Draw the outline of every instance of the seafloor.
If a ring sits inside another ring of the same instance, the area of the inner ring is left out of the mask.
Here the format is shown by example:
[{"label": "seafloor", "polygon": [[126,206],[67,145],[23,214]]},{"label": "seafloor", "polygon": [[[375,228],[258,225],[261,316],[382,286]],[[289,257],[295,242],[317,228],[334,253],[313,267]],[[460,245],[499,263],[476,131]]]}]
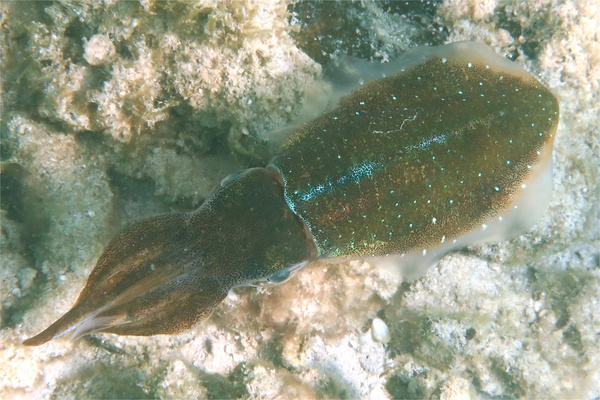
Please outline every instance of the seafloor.
[{"label": "seafloor", "polygon": [[[171,2],[106,0],[97,2],[1,2],[1,22],[1,253],[0,398],[469,398],[559,398],[596,399],[600,397],[600,167],[600,83],[599,2],[582,0],[457,0],[421,2],[289,2],[284,0]],[[562,111],[554,151],[554,193],[548,212],[532,231],[512,241],[479,246],[446,256],[417,283],[400,283],[385,272],[361,262],[308,267],[286,284],[265,289],[235,289],[209,320],[180,335],[149,337],[89,336],[74,342],[61,338],[39,347],[23,347],[22,340],[41,330],[71,307],[106,242],[126,222],[166,211],[190,210],[198,206],[221,178],[238,169],[265,164],[286,125],[314,110],[323,94],[322,68],[335,56],[346,55],[382,62],[394,59],[412,46],[464,40],[481,41],[537,75],[558,97]],[[372,340],[371,323],[376,316],[388,323],[392,340],[385,344]]]}]

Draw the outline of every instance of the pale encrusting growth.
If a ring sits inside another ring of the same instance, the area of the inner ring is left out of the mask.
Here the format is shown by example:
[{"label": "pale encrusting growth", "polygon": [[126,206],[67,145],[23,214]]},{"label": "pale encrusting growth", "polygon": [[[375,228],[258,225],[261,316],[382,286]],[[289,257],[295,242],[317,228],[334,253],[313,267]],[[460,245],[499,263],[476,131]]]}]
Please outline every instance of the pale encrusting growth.
[{"label": "pale encrusting growth", "polygon": [[[107,155],[107,167],[129,176],[148,177],[155,181],[157,194],[174,199],[185,197],[197,203],[208,194],[216,182],[215,178],[241,168],[239,164],[221,154],[228,148],[239,156],[252,160],[264,158],[267,154],[265,142],[269,131],[290,121],[302,108],[305,91],[311,90],[321,67],[295,46],[286,21],[286,3],[275,1],[259,6],[216,2],[167,4],[162,2],[138,3],[73,4],[47,3],[37,5],[33,11],[19,5],[7,8],[7,23],[14,35],[27,38],[28,47],[12,39],[11,46],[22,46],[22,53],[7,57],[9,68],[5,69],[6,88],[20,94],[9,98],[8,108],[26,119],[34,108],[35,115],[59,125],[69,134],[94,132],[88,136],[122,151]],[[34,15],[32,23],[18,27],[10,25],[10,20]],[[28,93],[19,93],[18,83],[27,84]]]},{"label": "pale encrusting growth", "polygon": [[[179,49],[203,47],[213,36],[202,36],[209,22],[227,17],[229,3],[151,2],[3,2],[2,6],[2,100],[2,214],[0,286],[2,305],[0,396],[4,398],[161,397],[213,398],[255,396],[294,398],[327,397],[463,398],[469,396],[549,397],[594,398],[600,390],[600,355],[597,349],[599,281],[598,272],[599,98],[600,65],[597,37],[598,6],[593,2],[533,0],[485,1],[453,0],[406,9],[405,2],[368,3],[302,2],[325,14],[285,16],[286,2],[276,3],[273,18],[259,16],[279,30],[290,22],[293,40],[274,39],[264,48],[290,55],[281,60],[290,71],[289,82],[310,82],[319,67],[301,56],[302,51],[322,65],[335,54],[378,60],[393,60],[406,49],[429,42],[477,40],[510,57],[542,80],[560,100],[562,113],[554,150],[554,191],[549,210],[531,233],[512,241],[482,246],[445,258],[418,283],[398,289],[398,281],[366,263],[326,264],[304,270],[284,286],[260,290],[240,289],[230,294],[207,323],[176,337],[133,338],[100,336],[77,342],[58,341],[32,350],[19,345],[33,327],[49,323],[72,305],[99,253],[123,215],[134,218],[166,211],[182,197],[185,210],[191,210],[224,175],[245,166],[233,164],[221,137],[236,137],[231,147],[242,153],[263,154],[253,135],[292,118],[300,104],[297,100],[276,101],[258,89],[276,81],[264,69],[267,65],[251,60],[246,82],[264,76],[257,89],[229,102],[224,95],[209,113],[198,112],[175,88],[171,74],[164,80],[128,80],[127,73],[157,75],[157,66],[169,64],[157,38],[164,34],[182,41]],[[84,59],[85,43],[95,35],[109,36],[118,58],[93,67]],[[216,24],[220,37],[243,38],[252,33],[236,29],[255,15],[241,13],[228,25]],[[217,42],[209,60],[229,60],[236,49],[247,49],[243,39]],[[376,316],[389,326],[392,340],[386,345],[373,341],[370,327]],[[57,223],[37,232],[34,220],[41,203]],[[50,190],[21,177],[24,168],[49,183]],[[119,120],[99,117],[112,104],[124,110]],[[238,93],[235,80],[227,80],[219,94]],[[6,183],[17,181],[24,189],[20,198]],[[16,137],[37,147],[12,147]],[[406,21],[415,35],[398,35]],[[251,12],[263,2],[243,2]],[[121,143],[118,132],[126,132],[132,140]],[[105,84],[111,83],[115,97],[109,96]],[[224,65],[206,66],[216,74]],[[91,95],[108,96],[91,102]],[[198,55],[188,61],[198,66]]]}]

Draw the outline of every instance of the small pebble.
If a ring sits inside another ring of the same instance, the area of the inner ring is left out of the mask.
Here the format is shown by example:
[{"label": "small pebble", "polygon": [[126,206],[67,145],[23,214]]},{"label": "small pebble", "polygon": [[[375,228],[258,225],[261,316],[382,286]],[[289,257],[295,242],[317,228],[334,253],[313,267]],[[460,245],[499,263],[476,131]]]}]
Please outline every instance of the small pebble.
[{"label": "small pebble", "polygon": [[379,318],[374,318],[372,322],[372,326],[371,330],[373,339],[374,340],[381,343],[388,343],[391,339],[391,334],[389,329],[387,325],[384,321]]},{"label": "small pebble", "polygon": [[91,37],[84,45],[84,58],[89,64],[95,66],[107,64],[113,61],[116,55],[116,50],[114,45],[109,37],[101,34],[98,34]]}]

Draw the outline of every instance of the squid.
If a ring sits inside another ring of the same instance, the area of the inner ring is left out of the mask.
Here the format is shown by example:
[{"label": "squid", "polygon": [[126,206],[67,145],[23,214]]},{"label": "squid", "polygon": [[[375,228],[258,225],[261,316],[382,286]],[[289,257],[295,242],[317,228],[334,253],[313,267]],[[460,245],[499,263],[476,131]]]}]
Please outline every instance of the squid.
[{"label": "squid", "polygon": [[266,167],[248,169],[226,177],[196,211],[159,215],[129,225],[106,246],[72,309],[39,334],[24,341],[24,345],[37,346],[64,335],[74,338],[95,332],[142,336],[180,332],[207,318],[235,286],[283,283],[309,263],[325,260],[336,262],[358,259],[394,267],[405,279],[416,279],[447,252],[481,242],[505,240],[530,230],[544,211],[552,190],[552,147],[559,119],[559,106],[556,97],[530,73],[479,43],[463,42],[436,47],[420,47],[411,50],[394,62],[378,65],[356,62],[348,86],[322,115],[297,127]]}]

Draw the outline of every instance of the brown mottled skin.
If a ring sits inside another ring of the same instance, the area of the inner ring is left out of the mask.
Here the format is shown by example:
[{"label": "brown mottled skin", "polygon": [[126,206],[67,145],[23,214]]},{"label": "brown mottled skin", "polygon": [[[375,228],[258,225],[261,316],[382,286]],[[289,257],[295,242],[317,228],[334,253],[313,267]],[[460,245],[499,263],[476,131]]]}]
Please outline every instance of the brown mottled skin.
[{"label": "brown mottled skin", "polygon": [[267,168],[249,169],[227,179],[196,212],[163,215],[131,224],[106,247],[73,308],[43,332],[25,341],[24,345],[39,345],[68,332],[74,338],[91,332],[142,335],[177,333],[208,317],[233,286],[283,281],[307,262],[319,258],[345,259],[403,253],[456,238],[501,215],[525,184],[537,164],[549,161],[558,118],[558,103],[555,97],[530,74],[480,45],[465,43],[424,50],[423,61],[407,65],[384,78],[371,81],[342,99],[335,109],[300,127]]},{"label": "brown mottled skin", "polygon": [[268,277],[290,265],[309,259],[314,251],[311,243],[307,241],[302,222],[290,211],[284,200],[281,185],[272,172],[261,167],[244,171],[239,177],[230,180],[215,191],[210,199],[194,212],[161,215],[132,224],[111,241],[99,259],[74,307],[51,326],[38,335],[25,341],[25,345],[37,345],[45,343],[67,328],[90,318],[90,328],[77,332],[76,336],[95,331],[132,335],[168,334],[185,330],[198,321],[207,318],[232,287],[252,283]]}]

